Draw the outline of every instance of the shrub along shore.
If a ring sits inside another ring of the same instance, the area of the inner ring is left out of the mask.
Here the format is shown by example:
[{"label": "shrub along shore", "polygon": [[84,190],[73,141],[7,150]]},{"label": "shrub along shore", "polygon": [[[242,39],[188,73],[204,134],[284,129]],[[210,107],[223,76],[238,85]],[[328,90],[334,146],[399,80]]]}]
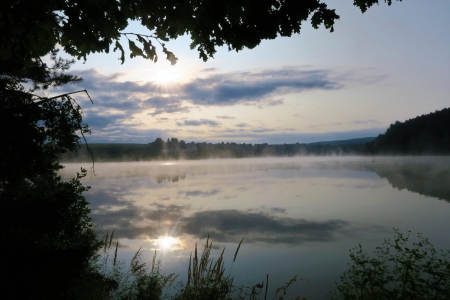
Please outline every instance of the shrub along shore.
[{"label": "shrub along shore", "polygon": [[[301,279],[298,274],[276,289],[275,295],[268,295],[269,275],[262,278],[262,282],[251,286],[237,286],[232,275],[225,273],[223,251],[217,259],[211,258],[212,241],[207,239],[201,254],[197,251],[197,245],[191,255],[187,269],[187,282],[176,282],[178,275],[174,274],[164,275],[159,261],[156,261],[156,249],[153,258],[151,267],[141,262],[141,250],[137,251],[129,264],[117,260],[118,242],[113,241],[114,231],[110,234],[106,234],[101,252],[91,260],[87,274],[83,280],[78,281],[70,296],[74,299],[166,299],[170,300],[207,299],[223,300],[246,299],[275,299],[282,300],[291,299],[300,300],[305,298],[298,294],[287,298],[289,287]],[[415,238],[410,238],[410,232],[405,234],[395,229],[393,240],[387,239],[376,249],[373,255],[365,253],[362,246],[358,245],[350,251],[349,269],[343,273],[334,291],[327,296],[331,299],[447,299],[450,294],[450,251],[437,251],[426,237],[420,234]],[[242,238],[235,252],[233,260],[234,264],[243,240]]]}]

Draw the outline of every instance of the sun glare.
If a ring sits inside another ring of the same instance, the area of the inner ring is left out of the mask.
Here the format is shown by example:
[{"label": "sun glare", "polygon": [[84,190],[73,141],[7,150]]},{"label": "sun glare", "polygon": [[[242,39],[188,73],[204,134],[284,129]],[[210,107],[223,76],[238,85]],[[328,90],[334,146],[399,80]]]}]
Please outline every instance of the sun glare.
[{"label": "sun glare", "polygon": [[174,70],[167,69],[163,70],[160,70],[154,75],[152,79],[156,84],[161,85],[166,85],[175,83],[180,81],[182,76],[179,70]]},{"label": "sun glare", "polygon": [[159,237],[157,243],[161,250],[168,250],[172,248],[176,243],[177,245],[177,241],[175,238],[168,236]]}]

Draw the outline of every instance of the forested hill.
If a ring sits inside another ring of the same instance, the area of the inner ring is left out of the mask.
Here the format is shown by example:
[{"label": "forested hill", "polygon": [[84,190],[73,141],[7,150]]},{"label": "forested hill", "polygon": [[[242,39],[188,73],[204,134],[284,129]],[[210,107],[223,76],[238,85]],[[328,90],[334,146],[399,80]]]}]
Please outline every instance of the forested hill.
[{"label": "forested hill", "polygon": [[402,122],[398,122],[390,125],[385,134],[379,135],[376,139],[369,143],[365,149],[367,153],[378,154],[422,155],[433,154],[450,154],[450,107],[445,109],[424,115]]}]

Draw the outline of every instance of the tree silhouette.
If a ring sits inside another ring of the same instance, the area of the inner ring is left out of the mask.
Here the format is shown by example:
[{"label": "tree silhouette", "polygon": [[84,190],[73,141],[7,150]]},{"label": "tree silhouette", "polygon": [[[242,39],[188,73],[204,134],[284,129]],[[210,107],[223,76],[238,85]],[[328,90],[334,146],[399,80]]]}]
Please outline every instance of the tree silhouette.
[{"label": "tree silhouette", "polygon": [[446,108],[441,110],[401,122],[397,121],[388,128],[385,134],[380,135],[366,147],[367,151],[378,154],[411,154],[415,155],[428,154],[439,154],[441,155],[450,153],[450,108]]},{"label": "tree silhouette", "polygon": [[[38,59],[53,50],[58,44],[68,54],[79,59],[84,58],[91,53],[110,51],[110,46],[115,46],[114,51],[121,51],[120,59],[123,63],[125,59],[125,51],[119,40],[123,35],[127,38],[130,58],[140,56],[156,62],[158,58],[155,44],[159,47],[171,63],[175,64],[177,59],[173,53],[167,50],[164,42],[188,33],[191,38],[191,49],[196,49],[203,60],[213,57],[217,47],[226,45],[230,51],[256,47],[263,39],[274,39],[279,36],[290,36],[301,31],[302,23],[310,19],[311,25],[317,29],[321,25],[333,32],[335,21],[340,18],[335,11],[319,0],[300,1],[296,0],[250,0],[246,1],[232,0],[215,1],[199,0],[194,1],[164,0],[143,1],[129,0],[116,1],[106,0],[89,1],[85,0],[72,1],[58,0],[36,1],[24,1],[6,0],[1,3],[0,27],[2,34],[2,42],[0,46],[0,74],[9,74],[21,77],[31,75],[30,71],[40,65]],[[144,34],[123,32],[130,20],[137,20],[150,31]],[[378,4],[379,0],[354,0],[354,5],[364,12],[374,4]],[[389,6],[393,0],[384,0]]]},{"label": "tree silhouette", "polygon": [[0,202],[2,206],[0,220],[2,229],[0,254],[4,259],[0,274],[3,279],[1,283],[2,295],[25,299],[38,299],[67,298],[70,289],[75,281],[79,279],[87,268],[89,260],[96,252],[100,244],[96,239],[89,213],[88,203],[82,195],[88,188],[81,185],[80,180],[86,173],[83,169],[77,177],[68,182],[62,181],[56,173],[61,167],[58,160],[63,153],[76,150],[79,143],[78,131],[82,134],[89,132],[89,128],[82,123],[81,109],[68,94],[53,98],[39,98],[34,94],[37,90],[52,86],[56,87],[66,83],[79,82],[80,78],[57,73],[68,69],[72,62],[56,59],[56,51],[52,53],[53,66],[45,66],[46,73],[40,74],[41,80],[35,80],[27,91],[21,80],[11,76],[1,75],[0,104],[0,125],[5,129],[0,146]]}]

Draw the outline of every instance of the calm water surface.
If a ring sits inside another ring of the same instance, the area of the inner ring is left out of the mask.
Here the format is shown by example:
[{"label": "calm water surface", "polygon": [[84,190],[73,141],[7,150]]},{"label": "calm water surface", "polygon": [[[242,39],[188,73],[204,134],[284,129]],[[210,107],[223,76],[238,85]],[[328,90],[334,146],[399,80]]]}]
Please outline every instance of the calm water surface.
[{"label": "calm water surface", "polygon": [[[95,165],[96,177],[91,172],[83,182],[93,187],[86,195],[92,211],[91,216],[98,225],[98,232],[115,231],[115,237],[119,239],[121,258],[128,261],[138,248],[143,247],[143,261],[150,261],[155,248],[164,273],[181,273],[179,278],[185,281],[189,257],[196,243],[203,245],[208,234],[213,241],[214,249],[213,253],[217,258],[224,246],[228,270],[238,243],[245,237],[232,271],[236,283],[250,286],[262,281],[269,273],[269,294],[272,300],[275,289],[295,275],[308,281],[295,282],[287,296],[305,296],[309,299],[324,299],[347,266],[349,250],[360,242],[369,253],[386,238],[392,237],[394,228],[415,233],[422,232],[437,248],[450,249],[450,157],[409,157],[399,158],[332,157],[312,158],[298,157],[290,158],[235,159],[192,161],[139,162],[131,163],[99,163]],[[64,178],[73,177],[80,164],[68,164],[61,173]]]}]

